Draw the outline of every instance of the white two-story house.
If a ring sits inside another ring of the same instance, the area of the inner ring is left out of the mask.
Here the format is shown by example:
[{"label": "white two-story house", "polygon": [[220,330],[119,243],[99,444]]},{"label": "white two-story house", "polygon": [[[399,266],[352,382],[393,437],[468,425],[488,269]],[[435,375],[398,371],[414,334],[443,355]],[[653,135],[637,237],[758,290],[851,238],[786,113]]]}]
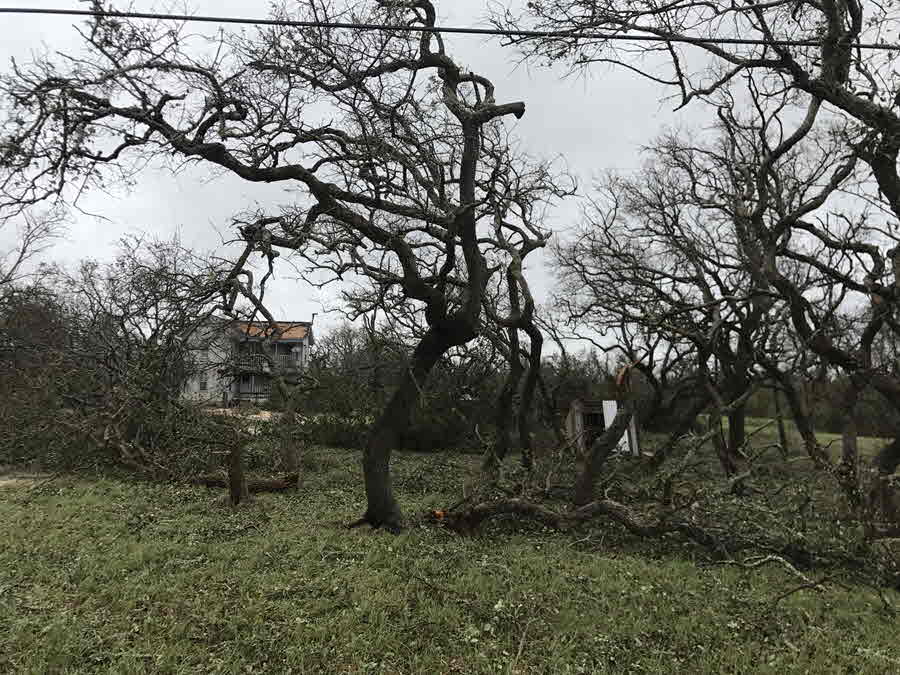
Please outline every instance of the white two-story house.
[{"label": "white two-story house", "polygon": [[[307,364],[309,348],[314,344],[312,321],[277,321],[279,335],[275,339],[275,332],[268,322],[235,321],[218,318],[209,321],[193,338],[194,374],[187,379],[184,389],[185,398],[227,406],[245,402],[264,403],[269,397],[273,376],[279,372],[287,374],[303,369]],[[272,336],[267,345],[266,338]]]}]

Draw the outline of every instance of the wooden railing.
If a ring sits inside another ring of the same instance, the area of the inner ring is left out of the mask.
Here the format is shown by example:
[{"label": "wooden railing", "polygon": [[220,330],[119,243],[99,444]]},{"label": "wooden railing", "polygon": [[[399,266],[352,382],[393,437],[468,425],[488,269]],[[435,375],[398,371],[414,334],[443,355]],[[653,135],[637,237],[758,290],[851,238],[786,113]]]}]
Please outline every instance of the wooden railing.
[{"label": "wooden railing", "polygon": [[271,355],[267,358],[264,354],[238,354],[235,358],[236,365],[242,369],[252,370],[264,372],[270,370],[274,367],[289,370],[299,369],[302,365],[298,358],[293,354],[279,354]]},{"label": "wooden railing", "polygon": [[273,357],[276,364],[283,368],[295,369],[301,366],[300,362],[298,359],[299,354],[277,354]]}]

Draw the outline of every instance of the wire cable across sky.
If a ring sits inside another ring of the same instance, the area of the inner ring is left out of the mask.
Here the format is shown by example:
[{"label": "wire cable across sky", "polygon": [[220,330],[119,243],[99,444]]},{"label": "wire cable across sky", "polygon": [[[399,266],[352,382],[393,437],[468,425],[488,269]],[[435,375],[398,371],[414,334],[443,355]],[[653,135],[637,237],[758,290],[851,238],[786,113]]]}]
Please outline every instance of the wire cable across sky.
[{"label": "wire cable across sky", "polygon": [[[679,43],[702,45],[764,45],[790,47],[819,47],[822,43],[816,40],[765,40],[745,38],[708,38],[684,36],[660,36],[648,34],[637,34],[631,35],[590,31],[564,31],[514,30],[486,27],[400,25],[390,24],[293,20],[287,19],[216,16],[130,11],[112,11],[83,9],[0,7],[0,14],[45,15],[162,20],[209,23],[358,30],[363,31],[425,32],[445,34],[477,35],[528,38],[557,38],[576,37],[584,39],[637,42]],[[852,43],[847,46],[858,49],[900,52],[900,44],[876,43]]]}]

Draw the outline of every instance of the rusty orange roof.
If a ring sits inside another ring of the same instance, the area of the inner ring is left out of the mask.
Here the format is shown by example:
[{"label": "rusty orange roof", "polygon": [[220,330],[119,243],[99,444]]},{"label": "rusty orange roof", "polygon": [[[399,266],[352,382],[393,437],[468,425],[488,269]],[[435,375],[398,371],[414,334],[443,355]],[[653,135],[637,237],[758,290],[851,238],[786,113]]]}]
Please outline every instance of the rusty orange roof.
[{"label": "rusty orange roof", "polygon": [[[300,340],[304,338],[308,335],[311,325],[307,322],[292,322],[280,321],[276,323],[282,332],[279,339],[286,340]],[[272,332],[269,322],[235,322],[234,326],[239,333],[248,337],[255,338],[262,338]]]}]

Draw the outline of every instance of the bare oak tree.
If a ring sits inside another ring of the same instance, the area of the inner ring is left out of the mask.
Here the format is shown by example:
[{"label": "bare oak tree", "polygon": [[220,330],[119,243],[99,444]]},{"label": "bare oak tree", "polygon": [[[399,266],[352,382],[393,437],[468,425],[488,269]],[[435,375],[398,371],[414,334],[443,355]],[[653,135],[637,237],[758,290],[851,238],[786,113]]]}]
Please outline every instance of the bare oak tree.
[{"label": "bare oak tree", "polygon": [[[900,403],[897,381],[872,365],[870,350],[873,339],[886,327],[892,331],[898,298],[896,275],[900,264],[894,226],[881,228],[866,220],[844,223],[849,232],[834,236],[844,226],[833,222],[815,222],[815,215],[831,194],[864,162],[879,190],[864,197],[895,222],[900,216],[900,174],[897,163],[900,152],[900,81],[893,65],[897,52],[855,46],[895,37],[899,20],[892,6],[848,0],[820,3],[798,3],[788,0],[737,6],[676,1],[660,5],[652,2],[616,3],[605,0],[550,0],[528,3],[523,14],[507,12],[495,19],[504,26],[537,28],[557,33],[513,38],[528,55],[551,61],[563,61],[576,68],[605,63],[623,67],[670,88],[684,106],[696,98],[728,106],[728,88],[739,81],[747,83],[748,109],[793,108],[799,121],[781,113],[752,125],[759,139],[757,160],[746,174],[743,244],[759,254],[757,286],[773,290],[787,303],[793,328],[808,349],[828,367],[837,367],[860,383],[869,382],[895,409]],[[778,267],[780,242],[801,231],[813,239],[823,259],[796,251],[792,259],[834,281],[833,296],[851,292],[871,298],[872,315],[853,350],[840,345],[822,330],[831,314],[821,311]],[[838,134],[845,146],[829,159],[839,165],[817,194],[805,195],[797,209],[784,211],[768,228],[760,217],[778,202],[777,183],[783,157],[810,141],[813,129],[827,127],[837,115],[846,119]],[[899,444],[893,443],[885,448],[877,461],[884,471],[892,471],[900,462]],[[816,455],[813,428],[800,424],[808,450]],[[797,397],[787,389],[787,400],[798,413]],[[628,42],[629,36],[641,36],[651,41]],[[847,259],[855,259],[848,273]]]},{"label": "bare oak tree", "polygon": [[0,296],[11,287],[29,282],[41,273],[34,265],[38,257],[62,235],[63,220],[61,214],[51,211],[35,214],[27,210],[22,210],[6,219],[0,216],[0,234],[10,234],[13,244],[4,251],[0,249]]},{"label": "bare oak tree", "polygon": [[[82,180],[89,185],[133,175],[136,161],[158,156],[203,163],[251,182],[282,182],[298,191],[296,203],[256,219],[241,231],[254,250],[275,254],[279,248],[296,251],[339,275],[358,274],[399,293],[422,309],[428,328],[417,345],[404,378],[375,423],[363,459],[368,506],[362,520],[374,526],[399,527],[401,516],[388,472],[391,451],[407,424],[420,384],[445,351],[470,340],[477,334],[488,271],[478,229],[482,220],[492,224],[497,198],[491,176],[502,172],[509,155],[497,154],[497,163],[484,156],[485,137],[503,117],[524,115],[524,103],[497,103],[493,83],[452,60],[439,34],[384,30],[364,33],[333,29],[264,28],[249,36],[227,34],[207,41],[186,34],[182,27],[97,17],[83,30],[86,52],[15,67],[1,85],[14,113],[3,122],[2,187],[6,202],[18,204],[72,194],[69,185]],[[433,27],[436,13],[432,1],[383,1],[346,6],[339,15],[342,20]],[[333,4],[310,0],[277,7],[278,16],[326,20],[335,18]]]},{"label": "bare oak tree", "polygon": [[[727,214],[746,279],[744,293],[749,308],[762,307],[775,319],[770,326],[789,321],[797,345],[827,367],[841,369],[853,382],[846,405],[851,408],[860,391],[871,385],[896,409],[900,404],[900,382],[872,360],[872,343],[882,331],[894,331],[895,279],[886,262],[896,257],[897,240],[891,229],[882,228],[868,204],[878,200],[870,193],[859,155],[844,143],[846,122],[839,119],[822,131],[813,128],[817,107],[810,106],[804,119],[794,129],[784,120],[785,108],[773,95],[755,92],[750,113],[738,114],[734,104],[718,109],[720,138],[713,144],[681,142],[675,152],[694,159],[685,164],[695,202],[709,210]],[[835,474],[852,500],[858,501],[856,456],[852,446],[846,446],[842,460],[837,467],[817,439],[793,372],[800,362],[783,348],[786,339],[772,330],[754,343],[753,363],[783,391],[808,453],[816,465]],[[870,306],[858,330],[848,330],[848,321],[857,316],[860,305]],[[835,201],[839,190],[845,199],[839,204]]]},{"label": "bare oak tree", "polygon": [[714,437],[724,471],[730,476],[737,474],[745,442],[745,402],[760,381],[754,370],[758,345],[766,343],[773,315],[773,301],[752,294],[753,275],[735,230],[734,215],[726,195],[734,193],[724,166],[713,165],[716,156],[728,163],[726,155],[711,148],[689,147],[671,134],[654,143],[644,168],[632,176],[608,176],[574,236],[555,247],[562,283],[559,304],[567,309],[571,320],[614,335],[616,345],[639,364],[652,385],[678,362],[688,362],[692,367],[683,378],[695,389],[694,402],[659,455],[662,459],[676,437],[684,433],[700,411],[711,405],[715,427],[723,413],[728,412],[728,438]]},{"label": "bare oak tree", "polygon": [[[485,324],[484,332],[507,360],[508,370],[498,397],[496,409],[497,440],[485,455],[485,469],[497,470],[511,447],[514,436],[518,438],[523,466],[529,470],[533,465],[530,421],[542,364],[543,336],[536,322],[536,304],[524,270],[526,257],[536,250],[544,248],[552,234],[543,224],[546,207],[551,199],[568,196],[574,193],[574,183],[554,175],[549,165],[521,161],[508,163],[504,174],[495,174],[494,223],[493,234],[484,241],[492,248],[491,259],[496,261],[495,269],[503,269],[503,275],[498,275],[496,292],[484,294]],[[527,339],[523,343],[520,333]]]}]

